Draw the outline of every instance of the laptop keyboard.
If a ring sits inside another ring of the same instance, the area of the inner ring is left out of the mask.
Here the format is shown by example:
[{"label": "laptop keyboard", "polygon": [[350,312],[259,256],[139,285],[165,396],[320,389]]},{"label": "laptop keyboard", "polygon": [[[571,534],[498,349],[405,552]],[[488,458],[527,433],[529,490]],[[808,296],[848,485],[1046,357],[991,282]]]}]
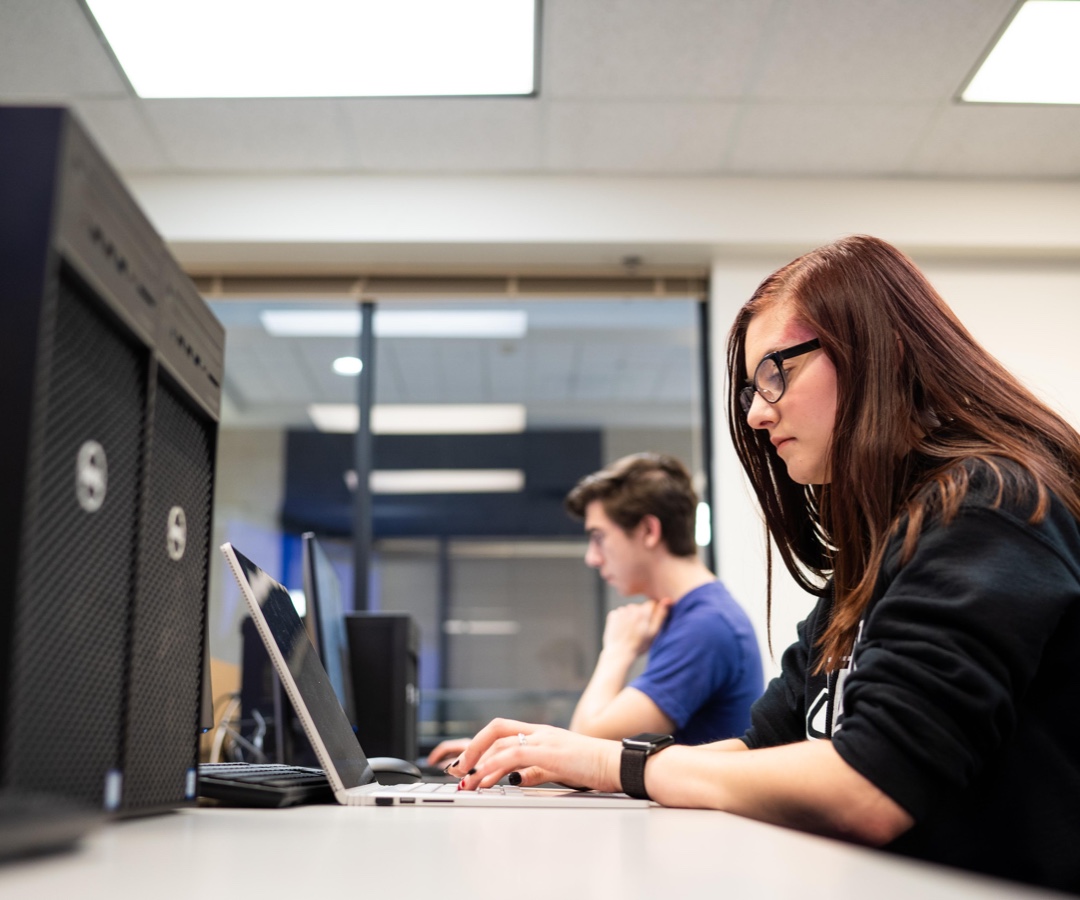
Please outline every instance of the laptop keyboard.
[{"label": "laptop keyboard", "polygon": [[[418,794],[429,795],[433,794],[440,795],[458,793],[457,782],[443,783],[418,782],[394,785],[388,788],[396,793]],[[497,784],[491,787],[480,789],[478,793],[490,795],[519,796],[523,793],[519,787]]]},{"label": "laptop keyboard", "polygon": [[397,792],[430,794],[433,793],[456,793],[458,789],[456,782],[445,782],[441,783],[425,782],[416,782],[414,783],[405,783],[392,786],[392,789]]},{"label": "laptop keyboard", "polygon": [[240,782],[281,786],[308,784],[327,784],[328,781],[322,769],[276,764],[256,764],[240,762],[236,763],[215,763],[199,764],[199,777],[221,777]]},{"label": "laptop keyboard", "polygon": [[[199,765],[199,796],[225,805],[256,807],[281,807],[302,804],[334,802],[333,792],[322,769],[282,764],[263,764],[240,762],[204,763]],[[412,795],[452,795],[458,791],[457,782],[433,782],[421,781],[385,786],[385,790]],[[520,788],[498,784],[482,790],[480,793],[511,796],[522,794]]]},{"label": "laptop keyboard", "polygon": [[498,784],[491,787],[479,789],[479,793],[491,795],[516,796],[522,796],[524,793],[520,787]]}]

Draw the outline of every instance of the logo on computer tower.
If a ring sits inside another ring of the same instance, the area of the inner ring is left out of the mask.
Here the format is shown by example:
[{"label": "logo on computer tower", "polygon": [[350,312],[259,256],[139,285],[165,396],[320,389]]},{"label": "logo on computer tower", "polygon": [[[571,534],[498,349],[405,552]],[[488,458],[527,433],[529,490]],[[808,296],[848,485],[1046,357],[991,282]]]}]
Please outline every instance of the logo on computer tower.
[{"label": "logo on computer tower", "polygon": [[75,488],[77,500],[82,509],[89,513],[95,513],[103,505],[107,490],[108,473],[105,450],[98,442],[90,440],[83,443],[79,449],[76,462],[76,478]]},{"label": "logo on computer tower", "polygon": [[166,546],[169,557],[174,561],[179,561],[183,556],[186,548],[187,538],[187,532],[186,519],[183,508],[179,506],[173,506],[169,511],[167,525]]}]

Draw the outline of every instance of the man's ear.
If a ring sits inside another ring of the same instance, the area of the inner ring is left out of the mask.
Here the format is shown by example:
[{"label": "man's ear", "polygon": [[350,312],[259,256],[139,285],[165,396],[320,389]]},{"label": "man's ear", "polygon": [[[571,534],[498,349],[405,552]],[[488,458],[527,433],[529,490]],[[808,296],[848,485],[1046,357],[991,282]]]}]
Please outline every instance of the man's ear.
[{"label": "man's ear", "polygon": [[638,527],[642,529],[646,547],[652,550],[663,542],[662,526],[659,520],[655,515],[647,514],[642,519]]}]

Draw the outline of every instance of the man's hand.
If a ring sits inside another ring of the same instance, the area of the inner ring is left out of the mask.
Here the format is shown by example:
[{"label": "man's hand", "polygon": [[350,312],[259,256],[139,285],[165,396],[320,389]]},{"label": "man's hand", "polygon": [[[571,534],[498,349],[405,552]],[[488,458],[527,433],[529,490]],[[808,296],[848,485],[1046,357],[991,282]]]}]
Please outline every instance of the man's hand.
[{"label": "man's hand", "polygon": [[647,652],[666,618],[673,601],[667,597],[660,600],[648,600],[642,603],[628,604],[613,610],[607,616],[602,645],[605,651],[623,652],[635,658]]},{"label": "man's hand", "polygon": [[444,765],[457,759],[469,744],[469,738],[443,740],[428,754],[427,761],[428,766]]}]

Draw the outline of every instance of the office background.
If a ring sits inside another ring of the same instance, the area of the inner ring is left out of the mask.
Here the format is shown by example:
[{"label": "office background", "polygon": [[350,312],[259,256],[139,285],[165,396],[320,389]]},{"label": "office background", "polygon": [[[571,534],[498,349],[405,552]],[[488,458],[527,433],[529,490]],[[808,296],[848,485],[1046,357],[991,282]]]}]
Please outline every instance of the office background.
[{"label": "office background", "polygon": [[[539,96],[520,99],[139,100],[125,83],[77,0],[5,0],[0,6],[0,103],[70,103],[218,311],[295,296],[315,305],[372,300],[382,306],[483,303],[607,304],[614,327],[625,309],[673,311],[672,353],[695,357],[697,320],[685,313],[705,297],[712,345],[714,535],[718,572],[765,632],[763,536],[728,444],[723,409],[723,344],[731,316],[765,274],[797,254],[846,233],[869,232],[892,241],[914,256],[980,341],[1079,426],[1078,363],[1071,347],[1080,314],[1080,109],[1074,106],[966,105],[955,98],[1012,10],[1012,0],[748,0],[739,3],[674,0],[548,0],[543,4]],[[245,410],[226,390],[215,538],[231,539],[273,572],[290,565],[278,524],[285,491],[286,423],[241,423]],[[597,639],[595,618],[579,618],[578,596],[596,589],[568,536],[565,551],[510,579],[535,632],[541,621],[567,623],[581,643],[552,651],[562,672],[588,671],[581,649]],[[684,370],[684,389],[669,394],[650,382],[656,406],[679,408],[680,422],[639,420],[600,427],[603,460],[635,449],[670,449],[703,472],[699,370]],[[620,386],[653,361],[641,346],[610,355],[594,405],[616,408]],[[770,671],[809,604],[778,572]],[[415,544],[391,559],[383,575],[411,580],[402,591],[432,591],[438,570]],[[214,569],[215,656],[235,656],[235,631],[220,565]],[[567,323],[582,358],[602,356],[601,334]],[[519,284],[544,277],[558,283],[552,293],[521,296]],[[500,281],[481,298],[465,290],[465,279]],[[504,575],[480,575],[464,589],[474,591]]]}]

